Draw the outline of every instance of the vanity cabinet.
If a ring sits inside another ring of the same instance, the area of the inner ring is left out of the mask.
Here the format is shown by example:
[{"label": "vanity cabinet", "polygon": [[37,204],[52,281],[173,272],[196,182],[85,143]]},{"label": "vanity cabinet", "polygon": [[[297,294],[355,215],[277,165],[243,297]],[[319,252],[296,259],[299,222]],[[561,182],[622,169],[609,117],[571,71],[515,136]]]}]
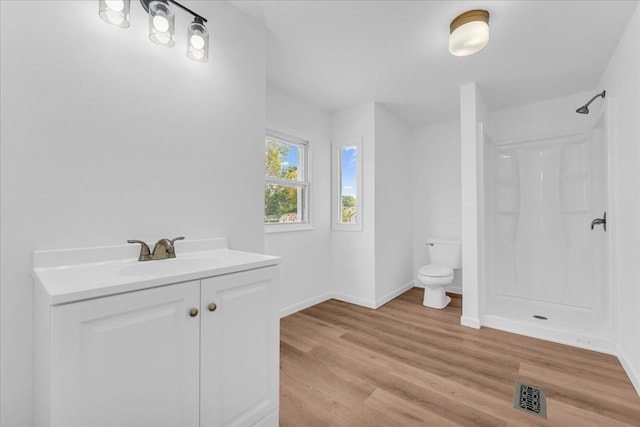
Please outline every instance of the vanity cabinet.
[{"label": "vanity cabinet", "polygon": [[86,427],[161,427],[278,426],[279,362],[279,322],[277,298],[279,270],[277,264],[237,272],[62,304],[45,306],[46,294],[36,288],[36,351],[35,426]]}]

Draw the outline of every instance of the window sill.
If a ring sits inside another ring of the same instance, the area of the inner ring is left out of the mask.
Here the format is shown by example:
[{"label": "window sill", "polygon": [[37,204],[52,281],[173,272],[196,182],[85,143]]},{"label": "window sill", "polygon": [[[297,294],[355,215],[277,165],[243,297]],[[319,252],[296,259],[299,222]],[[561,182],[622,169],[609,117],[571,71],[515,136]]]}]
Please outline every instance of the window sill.
[{"label": "window sill", "polygon": [[264,229],[265,234],[278,233],[288,232],[305,231],[311,231],[316,229],[310,223],[290,224],[281,224],[277,223],[275,224],[268,224],[270,225],[265,224]]},{"label": "window sill", "polygon": [[332,231],[347,232],[362,232],[363,228],[361,223],[350,224],[344,223],[338,224],[334,223],[332,227]]}]

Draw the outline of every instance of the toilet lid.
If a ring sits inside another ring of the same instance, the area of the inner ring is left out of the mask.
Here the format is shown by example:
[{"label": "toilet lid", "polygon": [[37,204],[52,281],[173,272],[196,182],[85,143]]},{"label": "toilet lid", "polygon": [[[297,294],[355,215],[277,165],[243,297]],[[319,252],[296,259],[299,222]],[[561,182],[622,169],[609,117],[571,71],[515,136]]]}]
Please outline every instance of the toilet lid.
[{"label": "toilet lid", "polygon": [[433,264],[429,264],[420,268],[418,274],[426,276],[439,277],[449,276],[454,274],[453,269],[449,266]]}]

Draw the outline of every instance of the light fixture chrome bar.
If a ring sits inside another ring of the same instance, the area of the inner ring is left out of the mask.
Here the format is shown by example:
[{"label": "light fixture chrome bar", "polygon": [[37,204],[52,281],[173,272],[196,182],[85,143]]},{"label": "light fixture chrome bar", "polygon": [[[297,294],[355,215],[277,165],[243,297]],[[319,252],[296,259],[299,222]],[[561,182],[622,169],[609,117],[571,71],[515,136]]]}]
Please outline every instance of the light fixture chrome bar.
[{"label": "light fixture chrome bar", "polygon": [[206,24],[207,20],[207,19],[198,14],[190,9],[174,0],[167,0],[171,3],[177,6],[194,16],[194,17],[202,19]]},{"label": "light fixture chrome bar", "polygon": [[[195,12],[185,6],[174,0],[166,0],[167,2],[175,5],[187,12],[193,16],[202,19],[205,23],[208,22],[206,18]],[[140,2],[147,13],[149,12],[149,3],[153,0],[140,0]]]}]

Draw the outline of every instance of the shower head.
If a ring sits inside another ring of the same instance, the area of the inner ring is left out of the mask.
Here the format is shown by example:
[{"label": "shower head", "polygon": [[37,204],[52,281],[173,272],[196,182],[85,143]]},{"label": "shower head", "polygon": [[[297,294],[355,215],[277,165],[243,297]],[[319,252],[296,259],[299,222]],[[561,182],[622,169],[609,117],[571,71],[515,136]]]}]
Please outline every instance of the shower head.
[{"label": "shower head", "polygon": [[576,113],[583,114],[588,114],[589,112],[588,106],[586,105],[584,105],[576,110]]},{"label": "shower head", "polygon": [[603,91],[603,92],[596,95],[584,105],[580,107],[576,110],[576,113],[583,114],[587,114],[589,113],[589,109],[588,107],[596,98],[600,97],[605,98],[606,92],[607,91]]}]

